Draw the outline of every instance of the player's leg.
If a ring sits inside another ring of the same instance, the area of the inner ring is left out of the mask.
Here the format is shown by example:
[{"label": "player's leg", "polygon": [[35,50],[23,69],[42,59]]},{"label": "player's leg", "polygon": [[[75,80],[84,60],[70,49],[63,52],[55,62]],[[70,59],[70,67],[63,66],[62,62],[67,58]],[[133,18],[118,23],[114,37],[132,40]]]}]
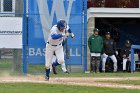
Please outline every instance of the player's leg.
[{"label": "player's leg", "polygon": [[45,79],[48,80],[49,80],[50,68],[52,64],[53,52],[53,50],[50,45],[46,45],[45,59],[45,70],[46,74]]},{"label": "player's leg", "polygon": [[57,62],[57,59],[55,55],[53,55],[52,64],[52,69],[54,74],[57,74],[56,70],[56,66],[53,64]]},{"label": "player's leg", "polygon": [[91,73],[93,70],[94,72],[92,62],[92,59],[93,61],[92,56],[90,56],[90,69]]},{"label": "player's leg", "polygon": [[123,71],[127,70],[126,69],[127,58],[123,58]]},{"label": "player's leg", "polygon": [[104,54],[103,56],[102,54],[102,71],[105,72],[105,65],[108,55]]},{"label": "player's leg", "polygon": [[95,68],[95,57],[93,56],[91,56],[91,64],[92,70],[94,73],[96,69]]},{"label": "player's leg", "polygon": [[91,59],[91,61],[93,69],[93,72],[96,72],[94,73],[98,72],[98,68],[97,57],[95,56],[91,56],[92,61]]},{"label": "player's leg", "polygon": [[63,71],[63,72],[69,74],[69,73],[66,68],[65,61],[62,65],[61,63],[61,67]]},{"label": "player's leg", "polygon": [[52,63],[53,68],[54,67],[58,65],[60,65],[57,59]]},{"label": "player's leg", "polygon": [[118,71],[117,70],[117,60],[115,56],[116,55],[114,55],[110,56],[110,57],[114,64],[114,72]]},{"label": "player's leg", "polygon": [[99,69],[100,57],[95,57],[95,60],[96,72],[99,72]]},{"label": "player's leg", "polygon": [[54,56],[53,54],[52,63],[54,63],[57,59],[55,55]]},{"label": "player's leg", "polygon": [[65,61],[62,65],[61,63],[61,67],[63,71],[64,72],[68,71],[66,70]]},{"label": "player's leg", "polygon": [[61,46],[58,48],[57,49],[55,52],[57,59],[58,63],[57,61],[57,66],[59,64],[63,64],[64,62],[64,54],[63,47]]},{"label": "player's leg", "polygon": [[130,63],[131,65],[131,61],[128,59],[127,58],[126,67],[126,71],[130,72],[130,68],[132,67],[129,66],[131,66]]},{"label": "player's leg", "polygon": [[57,61],[54,62],[52,66],[56,66],[64,63],[64,56],[63,47],[61,46],[57,46],[55,52]]}]

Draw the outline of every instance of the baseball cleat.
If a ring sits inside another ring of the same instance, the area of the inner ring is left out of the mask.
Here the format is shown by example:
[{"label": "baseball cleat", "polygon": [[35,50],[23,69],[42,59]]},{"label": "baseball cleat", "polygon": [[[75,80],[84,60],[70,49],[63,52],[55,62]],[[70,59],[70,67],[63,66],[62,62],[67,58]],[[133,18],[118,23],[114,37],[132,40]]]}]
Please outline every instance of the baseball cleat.
[{"label": "baseball cleat", "polygon": [[45,76],[45,80],[48,81],[49,81],[49,76]]},{"label": "baseball cleat", "polygon": [[56,69],[56,67],[54,66],[52,66],[53,72],[55,75],[57,74]]},{"label": "baseball cleat", "polygon": [[66,71],[63,73],[69,74],[71,74],[67,71]]}]

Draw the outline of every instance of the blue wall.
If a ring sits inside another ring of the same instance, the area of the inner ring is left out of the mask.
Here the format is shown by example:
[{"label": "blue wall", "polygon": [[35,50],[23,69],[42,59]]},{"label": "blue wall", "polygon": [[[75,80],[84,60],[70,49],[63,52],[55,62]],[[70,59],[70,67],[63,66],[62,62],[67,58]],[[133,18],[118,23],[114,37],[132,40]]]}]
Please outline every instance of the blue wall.
[{"label": "blue wall", "polygon": [[[81,65],[82,63],[82,40],[83,22],[83,1],[81,0],[41,0],[27,0],[29,1],[28,4],[29,9],[28,12],[29,12],[28,19],[28,63],[31,64],[44,64],[45,62],[45,58],[44,54],[45,48],[45,44],[47,37],[49,31],[53,24],[54,25],[60,19],[66,19],[71,29],[75,35],[75,38],[73,39],[69,38],[68,41],[68,47],[70,58],[68,59],[67,60],[66,64],[77,65]],[[59,7],[56,7],[57,6]]]}]

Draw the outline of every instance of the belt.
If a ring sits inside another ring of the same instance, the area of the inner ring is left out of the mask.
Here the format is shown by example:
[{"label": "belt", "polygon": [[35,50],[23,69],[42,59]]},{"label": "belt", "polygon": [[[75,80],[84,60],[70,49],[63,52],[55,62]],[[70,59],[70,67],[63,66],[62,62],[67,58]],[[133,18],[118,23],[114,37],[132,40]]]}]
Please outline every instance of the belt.
[{"label": "belt", "polygon": [[57,45],[52,45],[48,42],[46,42],[52,46],[56,46],[61,45],[61,43]]}]

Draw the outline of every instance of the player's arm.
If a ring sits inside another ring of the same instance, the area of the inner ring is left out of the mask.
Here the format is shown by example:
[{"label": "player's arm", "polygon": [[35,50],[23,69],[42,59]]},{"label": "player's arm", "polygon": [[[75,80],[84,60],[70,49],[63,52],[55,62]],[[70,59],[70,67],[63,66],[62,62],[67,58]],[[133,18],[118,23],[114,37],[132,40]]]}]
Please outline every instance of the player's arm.
[{"label": "player's arm", "polygon": [[55,40],[56,39],[62,38],[64,36],[61,34],[57,34],[56,30],[53,28],[51,30],[51,38]]},{"label": "player's arm", "polygon": [[89,37],[88,42],[88,46],[91,53],[91,37]]},{"label": "player's arm", "polygon": [[116,43],[113,39],[113,47],[116,55],[118,55],[118,52],[116,47]]},{"label": "player's arm", "polygon": [[51,34],[52,39],[59,39],[63,37],[65,38],[69,36],[69,34],[68,33],[64,34],[66,33],[58,34],[55,33]]},{"label": "player's arm", "polygon": [[67,25],[66,31],[68,32],[72,39],[73,37],[74,39],[74,34],[71,30],[69,26]]},{"label": "player's arm", "polygon": [[63,35],[61,34],[53,34],[51,35],[52,39],[58,39],[63,37]]}]

